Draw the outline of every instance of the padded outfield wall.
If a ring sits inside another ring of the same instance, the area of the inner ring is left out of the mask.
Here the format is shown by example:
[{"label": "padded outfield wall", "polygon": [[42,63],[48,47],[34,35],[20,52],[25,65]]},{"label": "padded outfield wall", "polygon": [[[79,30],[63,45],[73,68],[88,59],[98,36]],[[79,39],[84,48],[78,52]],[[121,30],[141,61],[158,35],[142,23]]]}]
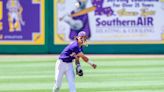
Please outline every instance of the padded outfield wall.
[{"label": "padded outfield wall", "polygon": [[[84,49],[85,53],[96,54],[164,54],[164,47],[163,30],[164,22],[159,20],[162,20],[162,16],[164,12],[162,7],[163,1],[154,0],[154,2],[128,2],[129,5],[125,5],[126,2],[115,2],[115,0],[102,0],[102,2],[96,2],[96,0],[93,2],[87,2],[87,7],[96,6],[96,10],[93,11],[88,14],[88,23],[90,31],[90,35],[89,46]],[[60,53],[62,50],[71,40],[69,31],[70,29],[69,25],[62,21],[58,21],[59,19],[65,11],[70,12],[74,9],[74,0],[69,1],[67,0],[61,0],[57,1],[49,0],[28,0],[20,1],[20,3],[23,8],[22,19],[25,23],[23,26],[20,21],[21,30],[19,30],[19,27],[13,27],[10,25],[9,16],[8,14],[9,10],[7,7],[7,0],[0,0],[0,8],[2,12],[0,14],[0,53],[3,54],[47,54],[47,53],[51,54],[55,53],[56,54]],[[101,9],[97,7],[100,3],[102,5]],[[118,22],[112,25],[112,20]],[[106,22],[110,22],[111,25],[107,25]],[[142,9],[145,9],[146,13],[143,12]],[[63,12],[59,11],[63,9]],[[105,11],[106,8],[109,11]],[[103,14],[99,13],[103,11]],[[71,8],[66,8],[69,6]],[[14,30],[13,32],[12,27]]]}]

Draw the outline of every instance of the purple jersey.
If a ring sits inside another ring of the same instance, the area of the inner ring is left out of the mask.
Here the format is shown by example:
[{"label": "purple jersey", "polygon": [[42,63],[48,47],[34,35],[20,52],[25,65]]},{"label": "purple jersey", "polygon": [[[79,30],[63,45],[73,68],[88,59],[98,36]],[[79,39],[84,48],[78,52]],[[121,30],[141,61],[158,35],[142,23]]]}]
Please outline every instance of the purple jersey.
[{"label": "purple jersey", "polygon": [[73,61],[73,59],[75,59],[74,55],[78,54],[78,53],[82,52],[82,46],[81,48],[76,40],[75,42],[74,42],[70,44],[64,49],[60,55],[59,59],[60,59],[64,62],[69,63]]},{"label": "purple jersey", "polygon": [[[74,40],[74,37],[78,35],[77,34],[81,31],[85,31],[87,35],[87,36],[89,39],[91,35],[89,23],[88,14],[84,14],[84,15],[73,17],[74,20],[81,20],[83,22],[83,26],[80,30],[76,30],[72,29],[71,28],[69,38],[72,40]],[[70,14],[74,14],[75,12],[74,11]]]}]

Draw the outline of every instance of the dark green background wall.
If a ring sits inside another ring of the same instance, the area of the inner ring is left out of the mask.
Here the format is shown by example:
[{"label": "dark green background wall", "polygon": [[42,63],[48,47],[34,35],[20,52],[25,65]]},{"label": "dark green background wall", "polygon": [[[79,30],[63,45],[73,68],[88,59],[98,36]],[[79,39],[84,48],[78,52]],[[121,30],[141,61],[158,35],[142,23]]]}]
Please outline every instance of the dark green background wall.
[{"label": "dark green background wall", "polygon": [[[54,45],[53,36],[53,16],[56,16],[54,15],[53,14],[53,0],[45,0],[45,20],[45,31],[46,36],[45,45],[0,45],[0,53],[3,54],[55,54],[53,53],[57,54],[60,53],[65,46],[66,45]],[[111,44],[107,45],[90,45],[84,49],[85,53],[92,54],[164,54],[164,45],[162,44],[144,44],[146,45],[140,44],[134,44],[136,45],[131,44],[125,45],[119,44],[113,45],[115,44]]]}]

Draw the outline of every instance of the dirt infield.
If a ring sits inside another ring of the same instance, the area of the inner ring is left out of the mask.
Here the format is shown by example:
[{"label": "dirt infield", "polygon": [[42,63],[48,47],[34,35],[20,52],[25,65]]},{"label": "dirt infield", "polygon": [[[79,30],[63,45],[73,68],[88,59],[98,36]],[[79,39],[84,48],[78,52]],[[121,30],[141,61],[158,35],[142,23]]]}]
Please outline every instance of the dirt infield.
[{"label": "dirt infield", "polygon": [[[164,58],[164,55],[116,55],[108,54],[110,55],[104,54],[106,55],[102,54],[99,55],[95,54],[97,55],[91,54],[93,55],[87,55],[87,56],[92,58],[96,57],[101,58]],[[0,58],[58,58],[59,55],[50,55],[46,54],[48,55],[0,55]]]}]

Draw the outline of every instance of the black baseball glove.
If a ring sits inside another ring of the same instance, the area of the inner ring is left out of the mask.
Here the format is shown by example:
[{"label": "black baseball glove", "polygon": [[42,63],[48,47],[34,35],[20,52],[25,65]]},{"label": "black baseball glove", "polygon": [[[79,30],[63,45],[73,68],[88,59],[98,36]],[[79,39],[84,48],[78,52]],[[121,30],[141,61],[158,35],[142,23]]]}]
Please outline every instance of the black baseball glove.
[{"label": "black baseball glove", "polygon": [[81,65],[77,65],[76,68],[76,74],[79,76],[83,76],[83,71],[80,66]]}]

